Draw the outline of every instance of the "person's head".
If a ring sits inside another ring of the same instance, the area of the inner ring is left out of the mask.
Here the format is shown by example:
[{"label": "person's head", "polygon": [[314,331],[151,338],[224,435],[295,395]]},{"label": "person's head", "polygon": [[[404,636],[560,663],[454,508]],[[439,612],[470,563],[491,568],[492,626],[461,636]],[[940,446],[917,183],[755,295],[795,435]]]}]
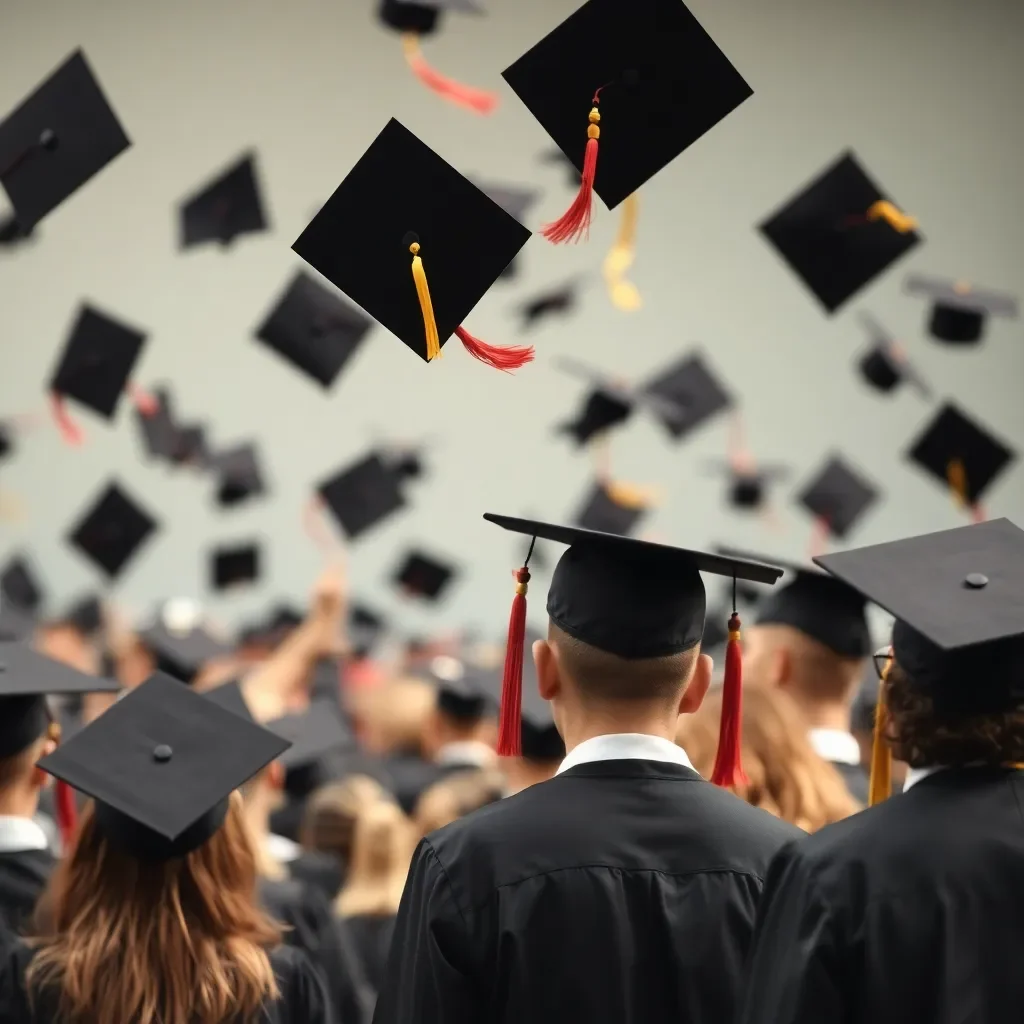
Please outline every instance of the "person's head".
[{"label": "person's head", "polygon": [[301,844],[305,849],[328,854],[336,858],[344,870],[351,861],[356,821],[367,807],[377,803],[391,801],[390,796],[378,781],[366,775],[350,775],[344,779],[320,787],[308,799],[300,831]]},{"label": "person's head", "polygon": [[412,825],[397,805],[386,799],[364,806],[355,821],[352,854],[345,882],[335,904],[336,912],[342,916],[367,915],[392,915],[397,913],[416,839]]},{"label": "person's head", "polygon": [[[807,737],[805,724],[797,708],[786,694],[776,689],[752,686],[744,688],[742,724],[742,762],[749,784],[737,787],[737,794],[746,801],[810,832],[856,812],[860,807],[850,794],[837,770],[814,752]],[[696,714],[681,719],[677,738],[701,776],[709,779],[714,766],[718,741],[722,698],[721,689],[710,694]]]},{"label": "person's head", "polygon": [[424,680],[408,677],[401,677],[352,694],[353,713],[362,744],[368,752],[375,754],[422,754],[422,740],[425,723],[434,708],[435,696],[433,687]]},{"label": "person's head", "polygon": [[101,657],[96,644],[70,621],[54,620],[41,626],[35,631],[34,646],[41,654],[85,674],[98,675],[101,667]]},{"label": "person's head", "polygon": [[[40,792],[49,784],[49,776],[37,766],[37,762],[56,748],[56,743],[45,729],[40,733],[34,728],[29,731],[27,743],[22,747],[22,741],[13,744],[14,749],[8,751],[5,747],[0,755],[0,814],[31,818],[37,810]],[[9,723],[16,714],[24,714],[33,698],[5,698],[0,703],[0,713]]]},{"label": "person's head", "polygon": [[482,807],[501,799],[505,793],[505,780],[499,771],[470,769],[451,774],[428,788],[419,798],[414,813],[414,822],[419,834],[426,835]]},{"label": "person's head", "polygon": [[142,860],[108,839],[98,823],[95,804],[87,804],[74,845],[51,879],[48,905],[52,920],[31,941],[37,948],[25,981],[34,1000],[45,990],[59,992],[61,1017],[70,1021],[106,1020],[115,1006],[118,1018],[144,1024],[186,1020],[198,1024],[222,1024],[227,1020],[254,1021],[264,1000],[277,996],[277,987],[266,949],[280,940],[280,932],[255,904],[256,864],[242,816],[240,795],[232,794],[223,825],[208,840],[185,856],[167,860]]},{"label": "person's head", "polygon": [[431,659],[425,677],[437,691],[431,712],[424,721],[422,748],[427,757],[433,759],[446,746],[453,743],[468,742],[487,743],[493,739],[495,709],[490,691],[488,672],[454,657],[441,655]]}]

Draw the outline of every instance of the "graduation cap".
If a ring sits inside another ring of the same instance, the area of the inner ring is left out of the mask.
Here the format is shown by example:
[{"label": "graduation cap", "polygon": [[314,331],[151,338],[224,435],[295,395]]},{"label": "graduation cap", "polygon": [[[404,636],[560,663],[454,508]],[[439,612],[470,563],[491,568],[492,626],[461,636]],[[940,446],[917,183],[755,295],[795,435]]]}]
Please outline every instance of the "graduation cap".
[{"label": "graduation cap", "polygon": [[0,180],[14,208],[19,231],[28,231],[128,147],[130,143],[81,50],[77,50],[0,124]]},{"label": "graduation cap", "polygon": [[[772,584],[784,571],[768,565],[569,526],[557,525],[486,513],[484,519],[513,532],[568,545],[557,565],[549,587],[546,611],[552,624],[576,640],[627,661],[666,657],[697,647],[704,632],[706,597],[701,572]],[[528,560],[516,574],[517,586],[510,622],[503,682],[498,748],[499,755],[519,755],[527,585],[530,578]],[[734,609],[729,625],[720,744],[712,781],[729,787],[744,779],[740,762],[741,663],[739,618]]]},{"label": "graduation cap", "polygon": [[33,566],[26,555],[17,555],[9,560],[0,573],[0,600],[19,610],[33,615],[39,612],[44,600],[44,590]]},{"label": "graduation cap", "polygon": [[413,550],[406,555],[393,577],[393,582],[409,596],[421,598],[433,602],[439,601],[455,576],[457,570],[451,564],[418,550]]},{"label": "graduation cap", "polygon": [[953,282],[911,273],[905,281],[905,289],[908,294],[924,296],[931,301],[932,306],[928,329],[932,337],[953,344],[972,344],[982,339],[987,316],[1018,317],[1017,299],[1007,294],[977,288],[965,282]]},{"label": "graduation cap", "polygon": [[169,462],[174,458],[178,442],[178,434],[173,412],[171,395],[167,387],[157,387],[152,392],[154,406],[144,412],[136,406],[135,416],[146,453],[151,457]]},{"label": "graduation cap", "polygon": [[373,320],[308,274],[299,270],[293,278],[282,296],[256,332],[256,337],[298,369],[326,388],[330,387],[356,351],[373,324]]},{"label": "graduation cap", "polygon": [[[530,207],[534,205],[541,194],[535,189],[521,186],[483,182],[471,176],[468,179],[511,216],[521,223],[525,220],[526,214]],[[510,280],[518,275],[518,257],[513,259],[499,277],[499,280]]]},{"label": "graduation cap", "polygon": [[268,723],[268,728],[289,742],[291,746],[277,759],[289,771],[313,764],[332,752],[349,750],[355,747],[355,739],[339,712],[336,700],[321,699],[312,701],[307,709],[300,713],[287,715]]},{"label": "graduation cap", "polygon": [[538,294],[519,305],[518,312],[521,318],[520,331],[533,328],[541,321],[555,314],[567,315],[575,310],[578,298],[579,280],[575,278],[568,282]]},{"label": "graduation cap", "polygon": [[421,479],[426,471],[425,463],[422,454],[417,448],[404,446],[384,447],[378,453],[379,457],[398,478],[403,481]]},{"label": "graduation cap", "polygon": [[110,579],[116,579],[143,545],[158,528],[158,522],[124,490],[115,480],[108,484],[71,531],[68,538],[69,543],[101,570]]},{"label": "graduation cap", "polygon": [[906,382],[912,384],[924,398],[931,397],[931,390],[910,361],[903,347],[871,314],[861,313],[861,320],[872,340],[872,347],[858,359],[858,369],[864,380],[874,389],[883,393],[890,393]]},{"label": "graduation cap", "polygon": [[255,153],[249,152],[182,203],[180,209],[180,248],[185,249],[214,240],[226,247],[240,235],[265,231],[268,225],[256,174]]},{"label": "graduation cap", "polygon": [[355,539],[370,528],[405,507],[406,503],[402,490],[402,477],[376,453],[372,453],[356,463],[348,466],[318,486],[318,494],[350,540]]},{"label": "graduation cap", "polygon": [[774,589],[759,603],[756,624],[761,625],[778,624],[792,627],[841,657],[853,659],[865,658],[872,652],[870,631],[866,615],[866,602],[862,594],[811,564],[764,556],[720,545],[716,550],[727,556],[763,562],[784,568],[792,577],[786,584]]},{"label": "graduation cap", "polygon": [[206,438],[206,427],[200,423],[191,423],[178,425],[175,430],[174,441],[171,458],[171,462],[176,465],[187,465],[199,468],[207,468],[209,461],[209,451]]},{"label": "graduation cap", "polygon": [[764,504],[767,489],[774,483],[787,479],[791,474],[791,467],[781,464],[770,464],[738,463],[733,459],[715,459],[707,462],[707,468],[710,473],[727,476],[729,481],[728,500],[730,507],[741,510],[751,510],[760,508]]},{"label": "graduation cap", "polygon": [[262,560],[260,547],[256,542],[226,547],[219,547],[213,550],[210,557],[210,585],[214,590],[221,591],[241,585],[255,583],[260,577]]},{"label": "graduation cap", "polygon": [[205,691],[201,694],[209,700],[245,719],[254,720],[244,696],[240,682],[233,680]]},{"label": "graduation cap", "polygon": [[[576,241],[588,234],[593,192],[612,210],[753,94],[751,89],[681,0],[633,0],[626,10],[618,0],[589,0],[502,73],[506,81],[582,176],[579,194],[565,216],[544,228],[545,237],[554,242]],[[597,159],[602,126],[609,131]]]},{"label": "graduation cap", "polygon": [[952,402],[946,402],[908,449],[907,457],[950,489],[957,500],[974,510],[986,491],[1016,458],[1016,453],[1005,443]]},{"label": "graduation cap", "polygon": [[216,502],[221,507],[234,507],[250,499],[263,495],[267,491],[262,475],[256,443],[249,442],[217,453],[210,457],[209,464],[217,479]]},{"label": "graduation cap", "polygon": [[487,670],[468,661],[448,655],[438,655],[428,661],[419,675],[435,688],[437,695],[437,710],[459,721],[477,721],[485,717],[488,711],[496,707],[494,677]]},{"label": "graduation cap", "polygon": [[605,483],[597,482],[593,486],[587,498],[574,518],[574,525],[586,529],[610,534],[627,535],[633,531],[648,510],[647,505],[625,502]]},{"label": "graduation cap", "polygon": [[144,333],[119,321],[85,303],[80,309],[49,385],[53,400],[55,417],[66,440],[73,442],[80,440],[80,434],[63,409],[63,399],[71,398],[109,420],[113,419],[121,396],[129,387],[129,381],[146,339]]},{"label": "graduation cap", "polygon": [[211,634],[202,624],[199,606],[193,602],[182,599],[175,599],[165,603],[155,621],[139,635],[143,644],[155,659],[157,670],[183,683],[191,684],[207,663],[230,654],[231,648]]},{"label": "graduation cap", "polygon": [[39,761],[39,767],[96,800],[95,823],[109,842],[143,860],[164,860],[184,856],[210,839],[225,821],[231,793],[286,750],[288,741],[158,673],[134,690],[53,753]]},{"label": "graduation cap", "polygon": [[847,152],[760,225],[759,229],[830,314],[921,241],[916,220],[900,211],[863,169],[852,152]]},{"label": "graduation cap", "polygon": [[0,594],[0,642],[19,641],[30,639],[34,632],[36,624],[35,616],[31,613],[19,608],[7,601]]},{"label": "graduation cap", "polygon": [[294,251],[427,362],[436,357],[454,332],[471,355],[499,369],[516,369],[532,359],[533,349],[520,347],[498,348],[477,340],[460,325],[528,240],[531,233],[398,122],[392,118],[293,246]]},{"label": "graduation cap", "polygon": [[701,353],[694,353],[683,358],[647,382],[642,389],[647,396],[662,400],[657,411],[658,418],[673,439],[680,440],[716,415],[732,406],[732,398],[711,370]]},{"label": "graduation cap", "polygon": [[537,631],[527,628],[525,632],[522,669],[521,726],[521,755],[525,760],[545,762],[559,761],[565,757],[565,746],[555,724],[550,703],[542,698],[538,692],[536,667],[532,653],[534,642],[545,637]]},{"label": "graduation cap", "polygon": [[797,500],[825,526],[832,536],[844,538],[880,496],[877,488],[839,455],[831,457],[800,494]]},{"label": "graduation cap", "polygon": [[381,614],[361,603],[354,603],[350,608],[348,626],[348,638],[351,645],[354,657],[358,659],[368,657],[386,628],[386,621]]},{"label": "graduation cap", "polygon": [[476,113],[486,115],[492,113],[497,104],[497,94],[469,86],[443,75],[427,63],[420,46],[420,37],[431,35],[438,30],[442,13],[449,10],[462,13],[480,14],[482,9],[472,0],[420,0],[416,3],[409,0],[381,0],[378,11],[380,19],[385,26],[402,34],[403,53],[410,69],[423,85],[447,101]]}]

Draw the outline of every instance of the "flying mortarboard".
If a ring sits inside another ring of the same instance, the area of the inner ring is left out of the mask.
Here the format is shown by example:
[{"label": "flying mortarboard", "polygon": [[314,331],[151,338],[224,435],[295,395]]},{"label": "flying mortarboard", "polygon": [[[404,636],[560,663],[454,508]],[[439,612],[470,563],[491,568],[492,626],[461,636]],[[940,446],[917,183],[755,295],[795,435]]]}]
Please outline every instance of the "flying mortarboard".
[{"label": "flying mortarboard", "polygon": [[385,463],[377,452],[372,454],[347,467],[317,487],[319,495],[350,540],[356,539],[368,529],[405,507],[406,503],[402,490],[402,479],[397,472]]},{"label": "flying mortarboard", "polygon": [[19,555],[10,559],[0,573],[0,599],[20,611],[35,614],[39,612],[44,601],[43,587],[37,576],[36,571],[26,555]]},{"label": "flying mortarboard", "polygon": [[38,764],[41,768],[96,800],[96,824],[107,839],[142,860],[165,860],[183,856],[209,840],[225,821],[230,794],[288,748],[288,740],[157,673]]},{"label": "flying mortarboard", "polygon": [[201,469],[207,468],[210,456],[206,438],[206,426],[200,423],[178,424],[175,430],[174,441],[171,458],[172,463],[179,466],[185,465]]},{"label": "flying mortarboard", "polygon": [[707,465],[708,470],[717,475],[726,475],[729,479],[728,501],[730,506],[737,509],[746,510],[759,509],[764,503],[767,489],[771,484],[785,479],[792,473],[789,466],[778,464],[761,464],[740,467],[730,459],[711,460]]},{"label": "flying mortarboard", "polygon": [[260,578],[262,557],[260,546],[255,542],[246,544],[218,547],[210,555],[210,584],[213,590],[221,591],[241,585],[254,583]]},{"label": "flying mortarboard", "polygon": [[645,384],[642,389],[645,394],[661,401],[657,416],[672,438],[678,441],[719,413],[733,406],[732,398],[711,370],[701,353],[694,353],[683,358]]},{"label": "flying mortarboard", "polygon": [[520,331],[529,330],[543,320],[554,314],[566,315],[574,311],[577,304],[577,293],[580,287],[579,279],[575,279],[538,294],[518,306],[518,312],[521,318]]},{"label": "flying mortarboard", "polygon": [[965,282],[952,282],[911,273],[904,283],[908,294],[925,296],[933,303],[928,329],[933,338],[953,344],[974,344],[982,338],[987,316],[1018,317],[1018,302],[1014,296],[977,288]]},{"label": "flying mortarboard", "polygon": [[298,271],[281,298],[256,332],[256,337],[298,369],[326,388],[330,387],[355,353],[374,321],[308,274]]},{"label": "flying mortarboard", "polygon": [[[507,530],[568,545],[556,566],[548,592],[547,613],[553,625],[578,641],[625,660],[667,657],[696,647],[704,632],[706,597],[701,572],[772,584],[784,570],[750,561],[679,548],[574,527],[554,525],[488,513],[483,518]],[[519,754],[527,586],[530,578],[528,560],[516,574],[517,586],[510,622],[503,683],[498,752],[506,756]],[[713,781],[730,786],[744,779],[740,762],[741,665],[739,617],[734,610],[729,622],[721,734]]]},{"label": "flying mortarboard", "polygon": [[[626,10],[615,0],[589,0],[502,73],[504,78],[570,161],[581,171],[582,180],[577,198],[564,216],[544,229],[545,237],[554,242],[577,241],[588,233],[594,192],[612,210],[753,94],[751,89],[681,0],[634,0]],[[603,124],[607,133],[598,164],[598,142]],[[589,127],[582,119],[590,104]]]},{"label": "flying mortarboard", "polygon": [[861,319],[872,340],[872,346],[860,359],[858,365],[861,375],[873,389],[888,394],[905,381],[911,383],[924,398],[930,397],[931,390],[910,361],[902,346],[871,314],[863,313]]},{"label": "flying mortarboard", "polygon": [[456,570],[454,566],[419,550],[413,550],[408,553],[395,573],[393,579],[394,583],[410,596],[420,598],[433,602],[440,600],[455,576]]},{"label": "flying mortarboard", "polygon": [[15,216],[11,215],[0,219],[0,248],[14,248],[35,237],[35,229],[31,227],[23,228]]},{"label": "flying mortarboard", "polygon": [[819,300],[829,314],[835,313],[846,301],[922,240],[916,231],[917,221],[900,211],[861,167],[852,152],[847,152],[792,199],[760,225],[761,232]]},{"label": "flying mortarboard", "polygon": [[147,454],[153,458],[171,461],[175,454],[177,442],[177,432],[169,389],[158,387],[153,390],[154,408],[145,412],[136,407],[135,414],[145,449]]},{"label": "flying mortarboard", "polygon": [[944,484],[959,504],[972,510],[977,517],[982,518],[978,503],[988,488],[1016,458],[1016,453],[1005,443],[951,402],[947,402],[938,412],[908,450],[908,458]]},{"label": "flying mortarboard", "polygon": [[111,482],[91,505],[69,534],[68,542],[93,563],[111,580],[117,578],[143,545],[158,528],[158,523],[146,510],[136,503],[117,482]]},{"label": "flying mortarboard", "polygon": [[234,507],[250,499],[267,493],[261,470],[256,443],[247,443],[213,454],[209,460],[210,466],[217,478],[216,502],[220,507]]},{"label": "flying mortarboard", "polygon": [[215,241],[226,247],[240,235],[265,231],[268,225],[256,172],[256,154],[249,152],[180,205],[180,248],[187,249],[204,242]]},{"label": "flying mortarboard", "polygon": [[0,124],[0,180],[12,203],[19,231],[27,232],[130,145],[116,115],[109,105],[81,50],[77,50]]},{"label": "flying mortarboard", "polygon": [[427,63],[421,52],[420,37],[430,35],[438,29],[442,13],[448,10],[476,14],[482,13],[481,8],[472,0],[380,0],[379,17],[386,26],[402,34],[403,51],[409,67],[421,83],[448,101],[479,114],[491,114],[497,105],[496,94],[465,85],[443,75]]},{"label": "flying mortarboard", "polygon": [[610,534],[630,535],[648,510],[647,504],[625,501],[606,484],[598,482],[593,487],[574,520],[574,525],[584,529]]},{"label": "flying mortarboard", "polygon": [[827,530],[830,535],[841,538],[845,537],[879,497],[879,490],[840,456],[832,456],[800,494],[799,503],[812,513]]},{"label": "flying mortarboard", "polygon": [[500,369],[514,369],[533,359],[533,348],[489,346],[472,336],[460,325],[528,240],[531,233],[399,123],[392,118],[293,246],[294,251],[427,362],[438,356],[447,340],[454,332],[473,357]]}]

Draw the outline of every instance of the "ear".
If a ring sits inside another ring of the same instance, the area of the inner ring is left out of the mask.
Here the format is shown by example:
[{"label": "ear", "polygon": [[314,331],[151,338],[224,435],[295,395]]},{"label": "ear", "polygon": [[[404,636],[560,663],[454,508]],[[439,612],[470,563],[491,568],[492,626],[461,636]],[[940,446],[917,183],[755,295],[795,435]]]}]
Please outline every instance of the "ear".
[{"label": "ear", "polygon": [[[40,768],[34,765],[32,775],[32,782],[34,786],[40,789],[44,788],[52,783],[52,776]],[[37,761],[53,753],[57,749],[58,743],[51,739],[46,739],[41,746],[38,754]]]},{"label": "ear", "polygon": [[538,692],[544,700],[549,701],[556,697],[560,694],[562,686],[556,652],[547,640],[538,640],[534,642],[532,651],[536,670]]},{"label": "ear", "polygon": [[787,688],[792,681],[793,671],[793,658],[792,653],[786,645],[779,643],[771,653],[769,661],[769,684],[781,688]]},{"label": "ear", "polygon": [[714,665],[713,661],[709,655],[702,653],[697,658],[692,675],[679,701],[678,714],[693,714],[699,709],[707,693],[711,683]]},{"label": "ear", "polygon": [[269,788],[275,791],[279,791],[283,790],[285,781],[286,770],[280,761],[274,761],[267,767],[266,777]]}]

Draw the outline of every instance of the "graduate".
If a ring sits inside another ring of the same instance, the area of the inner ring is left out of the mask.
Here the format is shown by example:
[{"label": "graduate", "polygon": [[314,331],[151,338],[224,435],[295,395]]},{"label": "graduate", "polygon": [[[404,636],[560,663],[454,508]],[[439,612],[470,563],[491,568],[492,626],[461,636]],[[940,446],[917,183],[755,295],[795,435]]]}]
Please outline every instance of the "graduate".
[{"label": "graduate", "polygon": [[771,582],[782,570],[570,527],[488,516],[494,522],[530,537],[570,544],[555,568],[548,596],[549,633],[534,646],[539,692],[549,701],[568,753],[556,777],[498,801],[422,839],[414,856],[374,1017],[376,1024],[426,1024],[455,1021],[616,1024],[641,1020],[651,1024],[731,1020],[764,873],[773,854],[800,832],[700,778],[674,740],[679,715],[697,710],[711,681],[712,662],[699,651],[706,605],[700,569]]},{"label": "graduate", "polygon": [[[891,647],[876,656],[882,677],[879,736],[912,767],[903,793],[783,849],[771,866],[762,899],[743,1010],[738,1018],[744,1024],[808,1024],[829,1021],[879,1024],[989,1022],[1018,1019],[1024,999],[1024,887],[1020,886],[1024,851],[1024,619],[1024,531],[1004,519],[818,558],[818,564],[896,616]],[[879,792],[888,789],[883,757],[874,758]]]},{"label": "graduate", "polygon": [[422,744],[424,751],[442,774],[463,769],[493,767],[497,761],[492,740],[495,734],[496,705],[493,694],[496,687],[490,685],[492,674],[467,661],[445,655],[433,657],[423,678],[436,687],[437,695],[433,713],[426,719]]}]

